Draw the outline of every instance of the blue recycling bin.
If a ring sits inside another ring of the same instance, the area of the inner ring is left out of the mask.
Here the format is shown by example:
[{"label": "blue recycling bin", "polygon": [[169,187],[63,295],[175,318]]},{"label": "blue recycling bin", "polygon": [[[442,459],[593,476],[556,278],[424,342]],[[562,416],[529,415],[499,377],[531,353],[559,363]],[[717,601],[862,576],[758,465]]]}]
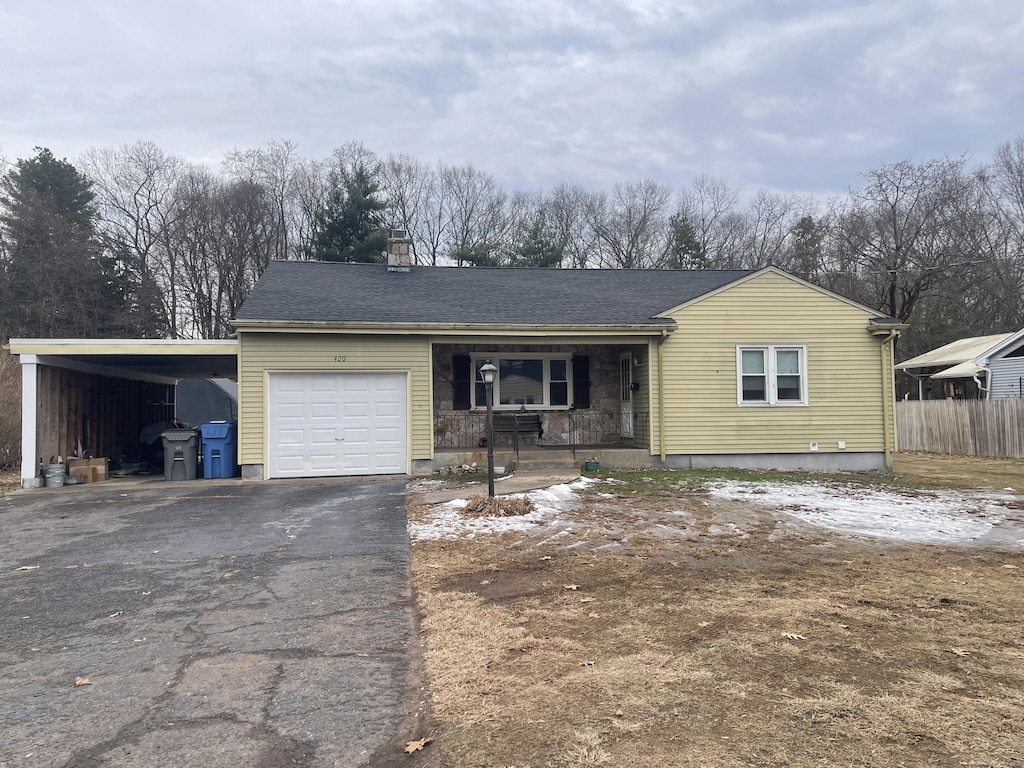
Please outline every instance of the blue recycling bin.
[{"label": "blue recycling bin", "polygon": [[231,478],[237,476],[237,454],[236,421],[215,421],[202,424],[200,428],[202,437],[203,457],[203,475],[205,479],[220,478]]}]

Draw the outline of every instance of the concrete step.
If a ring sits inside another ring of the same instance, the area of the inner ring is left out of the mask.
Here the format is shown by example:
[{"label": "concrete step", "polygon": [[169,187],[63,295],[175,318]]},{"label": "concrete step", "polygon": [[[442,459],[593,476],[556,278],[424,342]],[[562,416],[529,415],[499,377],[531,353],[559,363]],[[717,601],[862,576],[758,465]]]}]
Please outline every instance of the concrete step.
[{"label": "concrete step", "polygon": [[580,467],[578,463],[570,461],[520,461],[515,463],[515,472],[532,473],[555,473],[579,471]]},{"label": "concrete step", "polygon": [[579,471],[580,461],[573,458],[571,451],[531,450],[520,449],[519,457],[515,464],[515,471],[522,472]]}]

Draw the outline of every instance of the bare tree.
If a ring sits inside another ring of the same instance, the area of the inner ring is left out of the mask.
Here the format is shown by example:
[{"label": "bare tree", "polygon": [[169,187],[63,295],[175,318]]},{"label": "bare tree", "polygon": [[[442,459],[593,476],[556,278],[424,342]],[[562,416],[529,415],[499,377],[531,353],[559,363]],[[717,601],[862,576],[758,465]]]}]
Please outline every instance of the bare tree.
[{"label": "bare tree", "polygon": [[754,269],[778,263],[784,256],[787,243],[799,219],[796,215],[800,205],[796,198],[765,190],[758,190],[749,208],[748,214],[749,226],[748,243],[745,255],[748,260],[747,266]]},{"label": "bare tree", "polygon": [[935,160],[919,165],[908,161],[884,165],[867,173],[865,187],[852,191],[850,204],[837,219],[838,233],[859,268],[873,305],[904,321],[910,318],[918,301],[938,283],[963,274],[962,264],[972,259],[959,238],[957,201],[967,187],[962,158]]},{"label": "bare tree", "polygon": [[98,234],[104,246],[122,266],[134,288],[137,311],[149,319],[141,325],[152,335],[173,334],[173,312],[165,299],[175,291],[172,283],[160,283],[158,276],[167,273],[167,254],[162,247],[164,233],[173,223],[175,190],[184,166],[179,158],[167,155],[152,142],[139,142],[117,148],[93,148],[84,153],[79,163],[83,172],[92,182],[99,214]]},{"label": "bare tree", "polygon": [[458,265],[494,263],[496,252],[507,232],[508,222],[505,209],[507,195],[491,174],[479,170],[470,164],[462,166],[440,166],[440,184],[443,191],[444,209],[450,247],[447,257]]},{"label": "bare tree", "polygon": [[380,177],[382,194],[386,203],[385,215],[389,228],[405,230],[413,242],[411,248],[414,263],[435,263],[438,250],[434,245],[427,222],[432,220],[430,208],[435,196],[436,180],[433,170],[429,165],[407,154],[391,154],[382,163]]},{"label": "bare tree", "polygon": [[988,308],[982,315],[992,319],[991,332],[1024,327],[1024,202],[1024,136],[998,146],[990,165],[978,171],[974,187],[977,194],[970,207],[976,223],[972,230],[978,262],[971,285],[983,295]]},{"label": "bare tree", "polygon": [[176,217],[165,236],[177,289],[175,309],[179,336],[202,338],[223,338],[231,332],[229,322],[262,272],[280,240],[278,212],[273,199],[260,185],[249,182],[226,183],[203,168],[191,168],[181,179],[175,195]]},{"label": "bare tree", "polygon": [[310,162],[298,157],[296,144],[289,141],[275,141],[260,149],[236,150],[228,153],[222,166],[226,175],[236,181],[259,185],[274,206],[277,238],[271,255],[272,259],[291,259],[300,258],[309,242],[313,226],[311,215],[312,207],[306,204],[303,193],[308,191],[310,176],[316,173]]},{"label": "bare tree", "polygon": [[686,218],[694,229],[699,249],[705,256],[708,268],[720,268],[738,263],[738,231],[744,223],[737,216],[735,210],[739,195],[722,180],[701,174],[692,181],[691,188],[680,193],[676,214]]},{"label": "bare tree", "polygon": [[585,210],[588,224],[596,234],[599,248],[598,262],[601,267],[637,269],[660,267],[664,265],[669,245],[668,228],[669,206],[672,196],[671,189],[652,180],[647,179],[637,182],[617,183],[610,194],[602,194],[591,197]]},{"label": "bare tree", "polygon": [[586,212],[590,195],[580,184],[561,183],[555,186],[548,195],[546,201],[549,222],[558,239],[564,254],[563,266],[579,269],[586,268],[595,254],[597,237],[588,222]]}]

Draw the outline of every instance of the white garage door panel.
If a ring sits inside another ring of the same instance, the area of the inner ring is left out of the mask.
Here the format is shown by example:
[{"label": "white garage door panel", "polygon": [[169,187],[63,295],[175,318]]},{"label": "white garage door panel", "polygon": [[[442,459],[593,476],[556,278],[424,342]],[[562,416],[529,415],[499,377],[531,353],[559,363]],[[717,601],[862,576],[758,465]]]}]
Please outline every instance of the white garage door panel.
[{"label": "white garage door panel", "polygon": [[406,473],[408,465],[408,409],[406,375],[391,373],[361,374],[282,374],[270,374],[268,397],[269,478]]},{"label": "white garage door panel", "polygon": [[311,418],[315,419],[325,419],[332,420],[337,418],[337,405],[333,403],[311,403]]}]

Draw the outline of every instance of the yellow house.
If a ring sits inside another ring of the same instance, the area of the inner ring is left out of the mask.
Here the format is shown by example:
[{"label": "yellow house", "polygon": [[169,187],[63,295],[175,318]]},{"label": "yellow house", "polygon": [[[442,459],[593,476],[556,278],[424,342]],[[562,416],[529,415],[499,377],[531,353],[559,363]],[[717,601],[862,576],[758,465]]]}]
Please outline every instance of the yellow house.
[{"label": "yellow house", "polygon": [[754,271],[560,270],[420,267],[394,260],[389,266],[314,262],[272,262],[237,315],[239,406],[239,458],[243,477],[255,479],[422,472],[483,455],[486,394],[478,369],[487,360],[498,369],[493,387],[495,447],[513,461],[520,447],[568,453],[576,460],[598,457],[604,467],[741,467],[888,470],[894,445],[893,340],[902,326],[876,312],[772,267]]},{"label": "yellow house", "polygon": [[140,429],[174,419],[176,383],[187,377],[237,380],[237,463],[243,478],[258,479],[419,473],[485,458],[487,390],[478,372],[485,361],[493,364],[494,447],[498,464],[599,459],[603,468],[692,467],[889,470],[894,443],[893,342],[902,324],[773,267],[754,271],[590,270],[418,267],[396,258],[387,265],[281,261],[271,263],[234,319],[236,339],[221,341],[11,339],[9,349],[21,358],[23,377],[22,484],[39,485],[39,461],[62,455],[128,456],[138,451]]}]

